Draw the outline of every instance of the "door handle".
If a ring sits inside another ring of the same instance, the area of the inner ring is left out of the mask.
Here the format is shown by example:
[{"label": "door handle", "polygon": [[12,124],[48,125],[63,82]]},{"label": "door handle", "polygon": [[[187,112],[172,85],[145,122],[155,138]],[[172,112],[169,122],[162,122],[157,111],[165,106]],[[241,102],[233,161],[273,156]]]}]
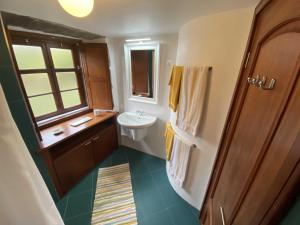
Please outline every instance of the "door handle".
[{"label": "door handle", "polygon": [[220,206],[220,210],[221,214],[222,222],[223,225],[226,225],[224,213],[223,208],[224,207]]}]

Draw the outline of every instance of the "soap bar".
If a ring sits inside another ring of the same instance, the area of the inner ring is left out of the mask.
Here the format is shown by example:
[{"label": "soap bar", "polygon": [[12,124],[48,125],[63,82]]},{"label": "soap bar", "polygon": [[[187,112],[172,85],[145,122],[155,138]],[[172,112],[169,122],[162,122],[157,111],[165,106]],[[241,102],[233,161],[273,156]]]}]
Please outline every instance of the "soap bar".
[{"label": "soap bar", "polygon": [[59,128],[52,130],[53,135],[58,135],[64,132],[63,128]]}]

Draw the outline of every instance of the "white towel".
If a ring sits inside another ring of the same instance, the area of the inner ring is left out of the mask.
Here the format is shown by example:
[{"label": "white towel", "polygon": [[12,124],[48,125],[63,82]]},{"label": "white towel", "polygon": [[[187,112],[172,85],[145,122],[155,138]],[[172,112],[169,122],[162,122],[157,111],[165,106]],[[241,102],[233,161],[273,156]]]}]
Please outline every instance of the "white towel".
[{"label": "white towel", "polygon": [[177,135],[174,136],[174,137],[172,153],[171,158],[169,162],[169,171],[170,175],[174,178],[174,181],[181,187],[182,187],[186,177],[186,173],[188,168],[191,145],[189,145],[181,141]]},{"label": "white towel", "polygon": [[183,73],[181,85],[181,89],[178,107],[177,119],[176,124],[179,128],[185,131],[194,136],[198,134],[202,113],[204,105],[207,82],[209,67],[205,66],[201,67],[185,67]]},{"label": "white towel", "polygon": [[122,126],[121,127],[121,136],[126,136],[132,139],[133,137],[133,133],[132,129]]}]

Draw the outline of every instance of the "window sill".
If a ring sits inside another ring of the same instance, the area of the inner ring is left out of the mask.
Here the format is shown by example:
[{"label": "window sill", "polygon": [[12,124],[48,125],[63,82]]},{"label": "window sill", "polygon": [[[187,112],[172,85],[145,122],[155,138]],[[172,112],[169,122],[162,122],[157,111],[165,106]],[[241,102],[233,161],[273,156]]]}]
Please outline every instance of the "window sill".
[{"label": "window sill", "polygon": [[58,123],[71,119],[86,113],[91,111],[92,110],[88,108],[90,107],[85,106],[87,107],[85,107],[78,109],[62,114],[37,122],[38,127],[40,130],[52,126],[56,125]]}]

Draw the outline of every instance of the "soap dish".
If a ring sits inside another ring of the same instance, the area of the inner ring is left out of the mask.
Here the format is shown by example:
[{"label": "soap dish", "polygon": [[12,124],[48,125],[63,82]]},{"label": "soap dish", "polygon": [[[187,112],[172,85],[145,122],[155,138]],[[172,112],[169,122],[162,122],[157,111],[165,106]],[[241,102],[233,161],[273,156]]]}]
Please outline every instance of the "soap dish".
[{"label": "soap dish", "polygon": [[52,134],[57,136],[58,135],[64,132],[63,128],[58,128],[53,130],[52,129]]}]

